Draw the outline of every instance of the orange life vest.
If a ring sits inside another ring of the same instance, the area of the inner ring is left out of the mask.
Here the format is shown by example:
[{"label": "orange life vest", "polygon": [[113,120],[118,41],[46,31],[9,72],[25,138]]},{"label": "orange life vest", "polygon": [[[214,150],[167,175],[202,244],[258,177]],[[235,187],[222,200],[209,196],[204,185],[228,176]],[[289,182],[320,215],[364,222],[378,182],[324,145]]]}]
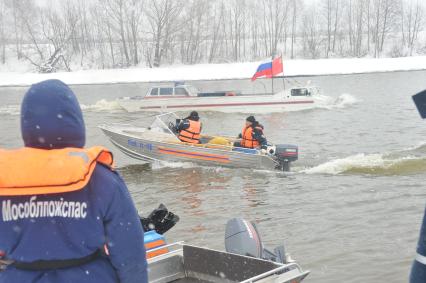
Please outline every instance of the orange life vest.
[{"label": "orange life vest", "polygon": [[242,131],[242,135],[241,146],[247,148],[255,148],[260,146],[259,142],[257,140],[253,139],[253,127],[251,126],[244,126],[244,127]]},{"label": "orange life vest", "polygon": [[199,121],[188,120],[189,122],[189,128],[180,131],[179,134],[179,139],[184,142],[192,143],[196,144],[200,143],[200,142],[201,122]]},{"label": "orange life vest", "polygon": [[112,153],[105,148],[100,146],[96,146],[88,149],[72,148],[56,149],[48,150],[24,147],[24,148],[13,150],[0,150],[0,196],[17,196],[47,194],[69,192],[83,189],[89,181],[97,163],[98,162],[112,168],[113,164],[113,158]]}]

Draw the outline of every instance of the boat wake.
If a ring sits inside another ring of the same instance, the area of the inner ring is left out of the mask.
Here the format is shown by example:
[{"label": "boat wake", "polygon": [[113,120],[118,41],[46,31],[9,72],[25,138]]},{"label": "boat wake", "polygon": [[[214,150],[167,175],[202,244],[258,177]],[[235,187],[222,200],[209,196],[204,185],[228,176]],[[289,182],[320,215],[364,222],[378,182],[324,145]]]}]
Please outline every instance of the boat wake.
[{"label": "boat wake", "polygon": [[[313,107],[313,109],[326,109],[330,110],[335,109],[341,109],[346,108],[359,102],[359,100],[353,96],[349,94],[345,93],[336,98],[324,95],[318,95],[315,99],[316,103]],[[81,103],[81,107],[83,111],[94,112],[112,112],[110,113],[126,112],[120,105],[117,100],[111,100],[101,99],[92,104],[86,105]],[[307,109],[301,108],[303,109],[287,110],[288,111],[302,111]],[[262,110],[260,113],[268,113],[269,111]],[[251,109],[249,113],[254,112]],[[240,113],[245,113],[244,111]]]},{"label": "boat wake", "polygon": [[158,161],[154,161],[156,162],[152,162],[151,165],[152,170],[158,170],[166,168],[179,168],[186,169],[191,168],[200,167],[200,166],[190,162],[176,162]]},{"label": "boat wake", "polygon": [[230,169],[231,168],[212,166],[208,166],[197,164],[190,162],[173,162],[161,161],[158,161],[151,163],[151,169],[154,170],[159,170],[167,168],[172,169],[178,168],[179,169],[183,169],[200,168],[204,170],[212,170],[216,172],[220,172],[224,170]]},{"label": "boat wake", "polygon": [[[102,99],[92,104],[88,105],[82,104],[80,104],[82,111],[93,112],[109,112],[113,113],[122,112],[124,111],[120,106],[117,101],[110,101],[103,99]],[[14,104],[10,105],[8,105],[0,106],[0,115],[6,115],[15,116],[20,115],[20,105]]]},{"label": "boat wake", "polygon": [[418,174],[426,172],[426,143],[414,148],[389,153],[363,154],[357,154],[344,158],[332,160],[311,168],[305,169],[300,171],[301,173],[312,174],[331,174],[329,175],[346,174],[373,175],[391,176],[394,175],[409,175]]},{"label": "boat wake", "polygon": [[20,114],[20,105],[5,105],[0,107],[0,115],[7,115],[16,116]]},{"label": "boat wake", "polygon": [[334,98],[329,96],[321,95],[317,98],[316,99],[317,103],[317,108],[330,110],[337,109],[343,109],[351,106],[356,104],[360,102],[357,98],[348,93],[344,93],[339,96],[340,97]]},{"label": "boat wake", "polygon": [[101,99],[93,104],[88,105],[82,104],[80,104],[81,108],[83,111],[100,112],[114,112],[112,113],[118,112],[122,112],[124,111],[116,100],[112,101],[109,101],[105,99]]}]

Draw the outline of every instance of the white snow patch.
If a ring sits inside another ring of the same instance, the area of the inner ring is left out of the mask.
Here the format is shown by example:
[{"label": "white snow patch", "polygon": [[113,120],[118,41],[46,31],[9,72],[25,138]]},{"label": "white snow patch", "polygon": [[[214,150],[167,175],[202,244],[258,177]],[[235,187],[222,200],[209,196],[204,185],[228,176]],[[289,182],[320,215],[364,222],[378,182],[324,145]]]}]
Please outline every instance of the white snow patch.
[{"label": "white snow patch", "polygon": [[[179,81],[202,80],[237,79],[248,79],[252,77],[261,61],[255,62],[220,64],[206,64],[173,66],[157,68],[140,68],[97,70],[86,70],[71,72],[62,72],[47,74],[43,74],[20,72],[0,72],[0,86],[27,86],[48,79],[59,79],[68,84],[94,84],[117,83],[143,82]],[[345,74],[397,71],[420,70],[426,70],[426,56],[392,58],[372,59],[368,58],[338,59],[296,60],[284,60],[284,76],[305,76]]]}]

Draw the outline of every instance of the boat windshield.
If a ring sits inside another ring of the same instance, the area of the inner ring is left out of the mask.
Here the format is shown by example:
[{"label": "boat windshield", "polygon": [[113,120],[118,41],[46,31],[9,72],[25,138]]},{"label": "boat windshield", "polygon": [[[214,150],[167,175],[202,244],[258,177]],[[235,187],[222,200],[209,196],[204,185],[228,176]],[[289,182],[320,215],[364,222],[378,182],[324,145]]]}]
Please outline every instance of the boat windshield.
[{"label": "boat windshield", "polygon": [[198,93],[199,92],[197,88],[191,85],[185,85],[185,88],[189,91],[190,95],[196,96]]},{"label": "boat windshield", "polygon": [[176,122],[176,119],[178,119],[178,116],[173,112],[168,112],[170,113],[166,113],[155,116],[155,118],[151,125],[151,130],[153,130],[171,134],[171,135],[175,136],[175,134],[172,129]]}]

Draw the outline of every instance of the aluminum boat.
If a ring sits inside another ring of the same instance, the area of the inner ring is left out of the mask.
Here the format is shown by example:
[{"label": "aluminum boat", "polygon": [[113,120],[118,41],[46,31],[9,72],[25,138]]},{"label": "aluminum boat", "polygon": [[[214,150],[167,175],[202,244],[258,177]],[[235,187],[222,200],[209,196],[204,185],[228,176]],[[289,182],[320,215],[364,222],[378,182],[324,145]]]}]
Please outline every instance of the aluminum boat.
[{"label": "aluminum boat", "polygon": [[146,127],[138,127],[127,125],[105,125],[99,126],[104,133],[117,148],[127,155],[133,158],[145,161],[190,162],[208,166],[216,166],[272,170],[276,169],[285,171],[289,171],[290,167],[290,163],[298,159],[298,147],[294,145],[282,144],[268,145],[267,149],[250,149],[233,146],[235,138],[220,136],[201,136],[201,144],[194,144],[182,142],[178,139],[173,129],[176,121],[178,117],[173,113],[164,113],[156,116],[150,126]]}]

